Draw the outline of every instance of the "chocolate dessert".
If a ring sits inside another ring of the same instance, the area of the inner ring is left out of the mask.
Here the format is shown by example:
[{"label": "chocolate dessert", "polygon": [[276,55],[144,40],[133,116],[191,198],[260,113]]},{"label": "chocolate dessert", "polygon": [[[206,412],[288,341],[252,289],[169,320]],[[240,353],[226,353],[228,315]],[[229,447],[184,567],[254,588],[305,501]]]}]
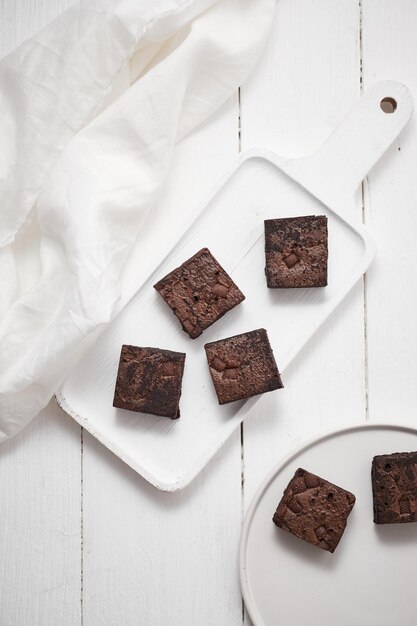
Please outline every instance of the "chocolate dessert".
[{"label": "chocolate dessert", "polygon": [[374,523],[381,524],[417,522],[417,452],[409,452],[407,453],[397,453],[375,456],[372,463],[372,480],[374,515]]},{"label": "chocolate dessert", "polygon": [[179,320],[184,330],[193,339],[201,335],[203,331],[244,300],[245,297],[230,277],[207,248],[203,248],[180,266],[156,283],[154,287],[167,303]]},{"label": "chocolate dessert", "polygon": [[210,372],[220,405],[278,389],[283,387],[281,379],[268,338],[265,328],[252,331],[206,344],[205,348]]},{"label": "chocolate dessert", "polygon": [[334,552],[344,532],[348,517],[355,503],[355,495],[299,467],[285,490],[282,498],[273,517],[273,521],[278,527],[311,544],[329,552]]},{"label": "chocolate dessert", "polygon": [[265,270],[268,288],[294,288],[323,287],[327,285],[328,240],[327,216],[305,216],[301,217],[265,220],[265,249],[266,265]]},{"label": "chocolate dessert", "polygon": [[113,405],[114,407],[176,419],[180,416],[179,405],[185,359],[185,354],[156,348],[124,345],[122,347],[115,389]]}]

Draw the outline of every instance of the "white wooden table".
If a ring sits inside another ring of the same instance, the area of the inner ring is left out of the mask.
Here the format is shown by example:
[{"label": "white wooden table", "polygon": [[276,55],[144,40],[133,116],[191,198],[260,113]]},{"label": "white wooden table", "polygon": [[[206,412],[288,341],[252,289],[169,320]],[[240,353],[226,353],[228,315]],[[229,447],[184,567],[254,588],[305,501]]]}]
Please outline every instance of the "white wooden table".
[{"label": "white wooden table", "polygon": [[[242,427],[187,490],[172,495],[156,491],[73,422],[53,402],[24,432],[0,447],[0,626],[236,626],[250,623],[243,610],[238,581],[237,554],[242,517],[262,477],[291,447],[325,430],[363,419],[417,424],[417,325],[414,307],[417,284],[417,123],[414,119],[358,191],[355,211],[375,232],[379,252],[371,270],[285,374],[286,392],[265,395]],[[284,155],[299,156],[313,152],[369,84],[391,78],[406,83],[417,100],[417,1],[403,0],[278,0],[270,41],[254,74],[233,98],[177,150],[174,172],[165,195],[161,246],[181,231],[213,184],[242,147],[264,146]],[[0,0],[0,55],[4,55],[71,4],[71,0]]]}]

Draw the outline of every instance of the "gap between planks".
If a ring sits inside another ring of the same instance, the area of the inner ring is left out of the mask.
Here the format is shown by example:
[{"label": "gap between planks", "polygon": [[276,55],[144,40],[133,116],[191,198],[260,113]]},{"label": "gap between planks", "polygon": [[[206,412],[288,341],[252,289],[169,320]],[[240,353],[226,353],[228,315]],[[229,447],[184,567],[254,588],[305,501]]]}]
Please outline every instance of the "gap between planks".
[{"label": "gap between planks", "polygon": [[[241,460],[240,467],[241,501],[241,528],[244,520],[244,513],[245,507],[244,494],[245,472],[244,445],[244,422],[241,422],[240,427],[240,450],[241,454],[240,456]],[[241,88],[239,87],[237,92],[238,124],[238,152],[240,155],[242,148],[241,118]],[[241,617],[243,626],[245,622],[245,607],[243,597],[241,594],[241,600],[242,612]]]},{"label": "gap between planks", "polygon": [[[369,421],[369,365],[368,342],[368,320],[367,297],[367,274],[365,273],[363,277],[363,296],[364,318],[364,330],[363,334],[364,342],[364,371],[365,415],[365,421]],[[360,96],[362,97],[364,91],[363,78],[363,0],[358,0],[359,6],[359,86]],[[362,221],[365,226],[366,223],[366,209],[365,192],[369,192],[369,182],[367,177],[362,181],[360,190],[361,204]]]},{"label": "gap between planks", "polygon": [[84,622],[84,494],[83,487],[84,489],[83,462],[83,436],[84,430],[82,426],[80,428],[80,626],[83,626]]}]

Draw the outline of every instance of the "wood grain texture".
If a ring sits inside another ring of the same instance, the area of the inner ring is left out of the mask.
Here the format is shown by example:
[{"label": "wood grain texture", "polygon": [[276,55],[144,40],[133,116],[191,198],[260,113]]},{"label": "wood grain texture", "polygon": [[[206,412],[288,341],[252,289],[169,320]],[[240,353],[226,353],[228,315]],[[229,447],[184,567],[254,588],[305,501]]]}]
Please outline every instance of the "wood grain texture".
[{"label": "wood grain texture", "polygon": [[0,455],[0,596],[1,600],[0,619],[2,626],[50,625],[75,626],[79,624],[81,612],[80,595],[80,429],[52,400],[48,407],[23,431],[1,446]]},{"label": "wood grain texture", "polygon": [[[417,287],[417,252],[415,242],[417,227],[417,213],[416,209],[417,187],[415,168],[417,161],[417,122],[414,118],[368,178],[365,197],[366,219],[378,242],[378,253],[367,280],[367,308],[369,387],[369,415],[372,420],[387,420],[415,424],[417,419],[417,395],[415,381],[417,369],[416,360],[417,326],[415,322],[414,297]],[[416,27],[417,23],[417,3],[407,0],[389,1],[363,0],[363,72],[364,88],[385,77],[394,77],[408,86],[416,97],[417,91],[417,76],[414,63],[417,53]]]},{"label": "wood grain texture", "polygon": [[238,579],[237,553],[240,530],[240,445],[238,433],[234,434],[221,451],[189,488],[174,494],[167,494],[156,490],[87,433],[84,448],[84,625],[164,626],[168,624],[178,626],[199,624],[233,626],[241,624],[242,609]]}]

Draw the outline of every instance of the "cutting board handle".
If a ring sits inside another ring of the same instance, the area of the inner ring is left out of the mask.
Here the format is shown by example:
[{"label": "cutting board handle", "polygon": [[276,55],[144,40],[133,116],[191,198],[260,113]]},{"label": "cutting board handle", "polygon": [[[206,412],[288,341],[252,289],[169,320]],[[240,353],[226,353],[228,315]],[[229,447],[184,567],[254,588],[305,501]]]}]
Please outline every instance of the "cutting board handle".
[{"label": "cutting board handle", "polygon": [[[385,81],[376,84],[367,90],[321,147],[312,156],[286,161],[285,169],[289,175],[330,206],[337,206],[347,199],[351,200],[356,190],[369,171],[399,134],[410,118],[413,110],[413,99],[407,87],[394,81]],[[383,99],[389,100],[385,105],[396,109],[388,114],[380,107]]]}]

